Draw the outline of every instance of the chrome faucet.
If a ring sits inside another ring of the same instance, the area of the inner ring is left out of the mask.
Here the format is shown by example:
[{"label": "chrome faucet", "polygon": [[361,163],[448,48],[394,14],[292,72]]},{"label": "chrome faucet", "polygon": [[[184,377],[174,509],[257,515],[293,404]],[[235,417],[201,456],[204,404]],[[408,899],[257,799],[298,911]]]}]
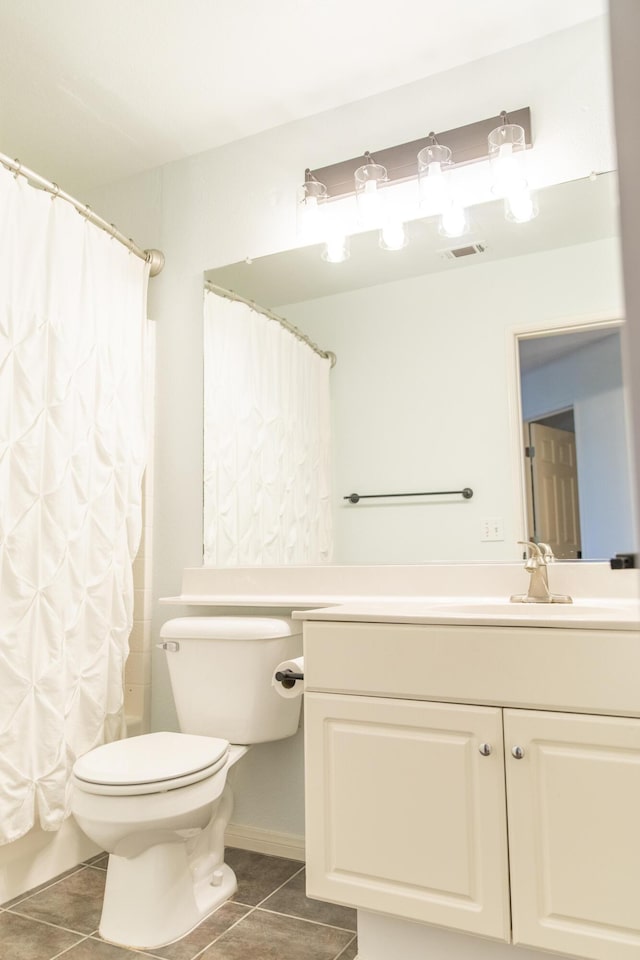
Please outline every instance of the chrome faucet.
[{"label": "chrome faucet", "polygon": [[530,554],[525,563],[525,570],[531,574],[528,592],[524,595],[511,595],[510,602],[533,603],[572,603],[572,598],[565,595],[552,594],[549,589],[548,580],[548,565],[555,560],[551,547],[547,543],[528,541],[516,541],[529,549]]}]

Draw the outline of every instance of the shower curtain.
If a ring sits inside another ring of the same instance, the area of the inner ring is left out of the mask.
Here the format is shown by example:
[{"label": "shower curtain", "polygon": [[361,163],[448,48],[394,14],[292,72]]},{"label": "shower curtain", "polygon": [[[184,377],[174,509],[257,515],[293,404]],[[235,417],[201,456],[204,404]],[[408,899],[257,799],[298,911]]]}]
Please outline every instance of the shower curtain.
[{"label": "shower curtain", "polygon": [[329,463],[329,362],[277,322],[243,304],[205,290],[204,321],[205,432],[204,443],[204,563],[219,566],[309,563],[330,560],[332,547]]},{"label": "shower curtain", "polygon": [[19,839],[37,822],[46,830],[56,830],[68,814],[70,772],[77,755],[123,734],[123,671],[132,619],[133,589],[131,565],[141,530],[141,482],[147,448],[144,406],[147,265],[78,214],[72,206],[0,168],[0,843]]}]

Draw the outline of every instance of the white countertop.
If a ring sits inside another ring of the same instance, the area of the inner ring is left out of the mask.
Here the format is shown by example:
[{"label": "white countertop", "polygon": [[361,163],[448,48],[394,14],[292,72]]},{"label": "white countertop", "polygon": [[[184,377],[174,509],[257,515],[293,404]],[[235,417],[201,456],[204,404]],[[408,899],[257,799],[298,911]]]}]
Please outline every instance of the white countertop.
[{"label": "white countertop", "polygon": [[333,621],[346,622],[476,625],[550,627],[557,628],[635,630],[640,629],[640,603],[636,600],[603,598],[579,599],[570,604],[552,603],[512,603],[505,597],[443,597],[426,599],[400,598],[355,600],[337,605],[308,610],[297,610],[292,613],[294,619],[313,621]]},{"label": "white countertop", "polygon": [[549,569],[550,590],[574,596],[574,604],[528,604],[508,602],[511,594],[527,592],[530,579],[522,563],[363,566],[333,565],[187,568],[183,571],[182,590],[178,595],[160,598],[160,604],[214,608],[219,612],[255,615],[277,611],[300,620],[358,621],[362,622],[521,625],[597,629],[640,630],[640,571],[635,569],[612,571],[607,562],[561,562]]}]

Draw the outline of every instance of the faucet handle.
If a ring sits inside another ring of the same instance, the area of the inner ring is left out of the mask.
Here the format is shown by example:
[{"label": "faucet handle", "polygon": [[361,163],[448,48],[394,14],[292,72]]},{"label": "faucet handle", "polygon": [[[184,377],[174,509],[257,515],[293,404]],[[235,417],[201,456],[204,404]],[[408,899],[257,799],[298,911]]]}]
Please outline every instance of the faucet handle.
[{"label": "faucet handle", "polygon": [[518,540],[517,543],[525,546],[530,549],[531,557],[537,560],[543,560],[544,556],[542,551],[539,545],[533,541],[524,541]]},{"label": "faucet handle", "polygon": [[550,563],[555,561],[555,557],[553,553],[552,549],[549,544],[543,542],[539,542],[538,545],[542,553],[542,556],[545,563]]}]

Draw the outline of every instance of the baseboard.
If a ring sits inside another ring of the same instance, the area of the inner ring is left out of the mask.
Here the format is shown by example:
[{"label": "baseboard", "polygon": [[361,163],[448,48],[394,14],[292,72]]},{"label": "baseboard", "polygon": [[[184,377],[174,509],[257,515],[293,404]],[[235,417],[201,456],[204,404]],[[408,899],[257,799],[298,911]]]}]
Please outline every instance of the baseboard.
[{"label": "baseboard", "polygon": [[225,845],[252,851],[304,862],[305,858],[305,847],[304,836],[295,835],[248,826],[240,824],[230,823],[225,831]]}]

